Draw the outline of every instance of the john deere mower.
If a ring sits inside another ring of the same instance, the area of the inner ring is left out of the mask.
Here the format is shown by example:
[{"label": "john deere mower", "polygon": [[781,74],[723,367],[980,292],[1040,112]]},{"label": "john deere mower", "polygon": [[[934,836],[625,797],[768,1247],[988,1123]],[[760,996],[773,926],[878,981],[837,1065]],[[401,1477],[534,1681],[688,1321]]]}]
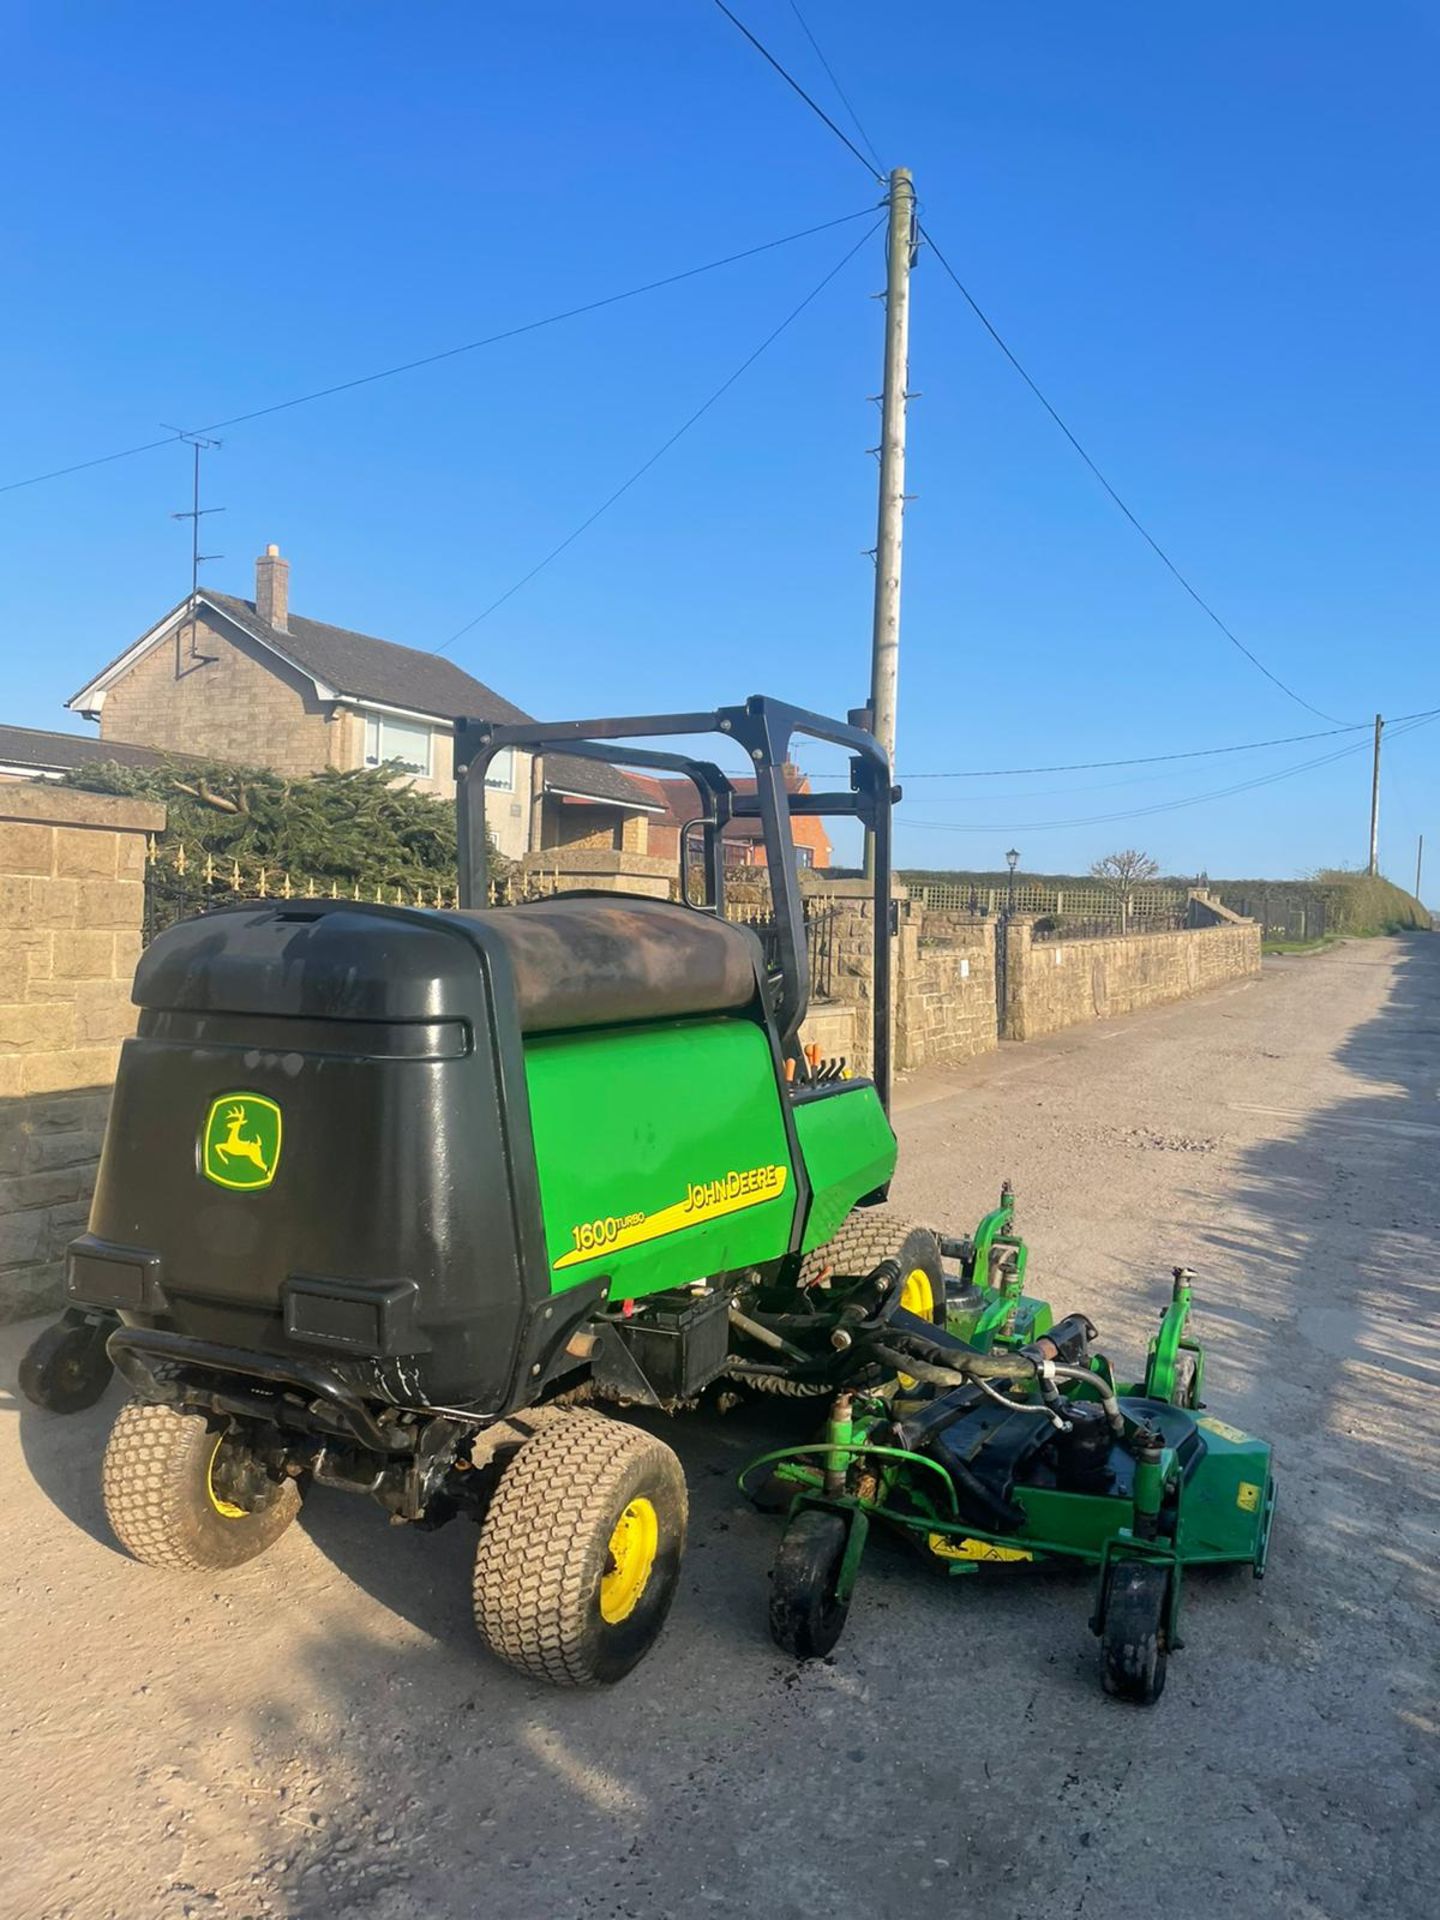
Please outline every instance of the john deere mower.
[{"label": "john deere mower", "polygon": [[[951,1303],[961,1319],[950,1333],[941,1242],[885,1205],[897,1151],[888,1119],[892,790],[887,760],[859,714],[843,724],[760,697],[713,712],[557,724],[456,722],[461,906],[452,912],[302,899],[229,908],[178,925],[150,944],[137,971],[138,1032],[123,1049],[89,1227],[67,1260],[73,1382],[53,1352],[31,1385],[79,1400],[92,1385],[98,1340],[131,1390],[105,1450],[103,1495],[115,1535],[141,1561],[192,1572],[239,1565],[275,1542],[316,1482],[368,1494],[397,1522],[431,1528],[459,1515],[475,1522],[474,1621],[489,1647],[526,1673],[564,1685],[613,1681],[634,1666],[660,1632],[677,1580],[687,1524],[685,1483],[672,1449],[617,1413],[770,1393],[827,1403],[839,1389],[882,1397],[895,1378],[894,1342],[1012,1341],[1016,1355],[1049,1335],[1050,1311],[1024,1293],[1024,1254],[1005,1204],[963,1248],[989,1299]],[[680,835],[678,902],[583,892],[503,908],[486,905],[486,769],[508,748],[683,775],[695,785],[697,811]],[[817,1067],[801,1043],[809,970],[791,816],[851,816],[873,833],[873,1077]],[[758,821],[774,906],[767,942],[725,919],[725,827]],[[849,753],[845,791],[791,794],[784,773],[797,734]],[[705,733],[736,742],[750,774],[738,787],[711,761],[631,742]],[[949,1363],[917,1349],[901,1356],[912,1387]],[[828,1500],[876,1503],[831,1474],[818,1490]]]}]

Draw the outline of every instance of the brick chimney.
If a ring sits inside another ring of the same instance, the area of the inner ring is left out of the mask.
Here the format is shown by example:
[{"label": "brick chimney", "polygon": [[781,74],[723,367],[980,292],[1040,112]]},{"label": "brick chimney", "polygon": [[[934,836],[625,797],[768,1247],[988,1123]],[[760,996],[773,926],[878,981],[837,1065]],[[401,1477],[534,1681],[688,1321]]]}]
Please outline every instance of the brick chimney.
[{"label": "brick chimney", "polygon": [[289,562],[281,557],[278,545],[271,543],[256,561],[255,603],[259,618],[281,633],[288,631],[288,586]]}]

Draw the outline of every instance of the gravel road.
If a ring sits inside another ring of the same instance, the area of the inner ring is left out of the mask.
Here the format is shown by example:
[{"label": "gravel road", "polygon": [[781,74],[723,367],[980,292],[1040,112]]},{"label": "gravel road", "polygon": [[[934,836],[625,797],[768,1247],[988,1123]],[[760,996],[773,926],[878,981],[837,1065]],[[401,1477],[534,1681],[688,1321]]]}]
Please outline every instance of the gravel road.
[{"label": "gravel road", "polygon": [[[1193,1002],[1052,1037],[902,1089],[899,1200],[923,1220],[969,1225],[1013,1176],[1039,1292],[1089,1313],[1122,1363],[1138,1363],[1177,1261],[1195,1267],[1212,1411],[1274,1437],[1282,1499],[1269,1578],[1196,1577],[1164,1701],[1147,1712],[1100,1695],[1085,1579],[1061,1573],[946,1583],[884,1548],[870,1554],[846,1634],[831,1661],[796,1669],[770,1647],[763,1618],[775,1525],[740,1503],[732,1475],[767,1435],[743,1416],[670,1425],[692,1486],[692,1550],[668,1633],[636,1676],[609,1693],[561,1696],[500,1669],[476,1649],[468,1619],[469,1532],[389,1529],[369,1504],[322,1492],[272,1555],[226,1578],[168,1576],[127,1562],[109,1542],[99,1502],[97,1460],[119,1397],[65,1420],[0,1399],[0,1633],[6,1761],[0,1780],[0,1914],[15,1920],[626,1920],[1065,1916],[1065,1920],[1396,1917],[1432,1913],[1437,1871],[1437,1242],[1440,1238],[1440,940],[1416,936],[1268,963],[1262,977]],[[0,1373],[8,1389],[31,1327],[5,1331]]]}]

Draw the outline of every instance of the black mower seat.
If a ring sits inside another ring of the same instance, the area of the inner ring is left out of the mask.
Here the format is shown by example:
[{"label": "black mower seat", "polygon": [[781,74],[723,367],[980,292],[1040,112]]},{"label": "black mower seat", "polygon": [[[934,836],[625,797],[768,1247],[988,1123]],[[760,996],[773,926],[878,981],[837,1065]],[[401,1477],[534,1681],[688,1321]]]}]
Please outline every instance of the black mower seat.
[{"label": "black mower seat", "polygon": [[749,931],[693,909],[640,896],[574,893],[548,900],[489,910],[478,916],[506,950],[513,971],[521,1030],[533,1033],[737,1010],[751,1005],[758,992],[759,941]]}]

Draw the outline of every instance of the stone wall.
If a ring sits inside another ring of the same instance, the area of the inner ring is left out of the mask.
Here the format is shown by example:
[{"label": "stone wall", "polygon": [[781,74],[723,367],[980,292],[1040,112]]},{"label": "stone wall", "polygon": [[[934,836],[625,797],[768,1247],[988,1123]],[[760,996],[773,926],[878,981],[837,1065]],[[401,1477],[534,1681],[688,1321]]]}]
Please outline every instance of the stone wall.
[{"label": "stone wall", "polygon": [[164,810],[152,804],[84,793],[40,781],[0,787],[0,1320],[19,1317],[59,1303],[65,1245],[85,1226],[119,1043],[135,1027],[130,988],[141,940],[145,835],[163,829]]},{"label": "stone wall", "polygon": [[998,1047],[994,923],[964,921],[955,916],[925,914],[913,908],[899,940],[896,1004],[895,1065],[903,1073],[929,1065],[953,1065]]},{"label": "stone wall", "polygon": [[1006,977],[1005,1038],[1026,1041],[1081,1022],[1130,1012],[1182,998],[1261,970],[1261,931],[1257,923],[1233,920],[1192,929],[1077,940],[1033,940],[1029,921],[1018,919],[1010,924]]},{"label": "stone wall", "polygon": [[[911,1072],[928,1065],[951,1065],[997,1047],[994,922],[977,922],[959,914],[929,913],[913,903],[896,902],[901,922],[894,950],[893,1051],[896,1072]],[[812,903],[835,914],[832,999],[854,1011],[854,1071],[868,1073],[873,1063],[873,902],[857,888],[854,893],[821,896]]]}]

